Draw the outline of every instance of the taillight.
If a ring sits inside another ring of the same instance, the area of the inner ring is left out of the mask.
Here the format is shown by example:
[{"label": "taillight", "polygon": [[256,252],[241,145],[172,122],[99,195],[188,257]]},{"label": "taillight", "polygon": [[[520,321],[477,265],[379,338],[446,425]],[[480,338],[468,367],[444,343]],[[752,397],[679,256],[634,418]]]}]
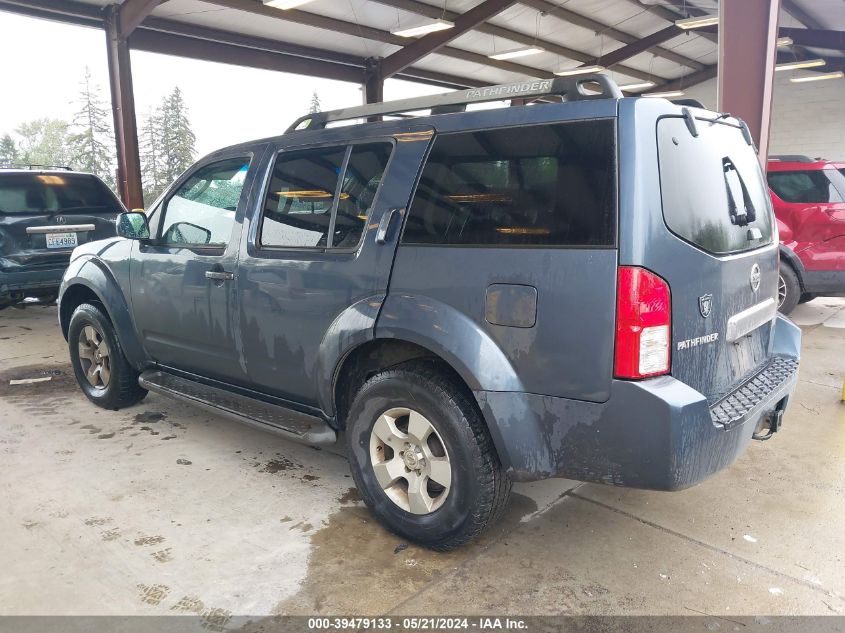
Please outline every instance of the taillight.
[{"label": "taillight", "polygon": [[617,378],[636,379],[665,374],[670,371],[671,319],[671,300],[669,286],[664,279],[642,267],[618,267],[615,354],[614,373]]}]

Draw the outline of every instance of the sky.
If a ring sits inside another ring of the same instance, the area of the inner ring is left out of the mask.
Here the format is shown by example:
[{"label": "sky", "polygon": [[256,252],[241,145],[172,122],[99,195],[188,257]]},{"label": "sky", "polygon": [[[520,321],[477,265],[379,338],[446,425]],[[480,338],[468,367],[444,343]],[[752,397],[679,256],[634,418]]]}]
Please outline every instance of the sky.
[{"label": "sky", "polygon": [[[197,140],[196,146],[199,157],[221,147],[248,140],[281,134],[295,119],[307,112],[313,91],[317,90],[323,111],[362,103],[362,91],[357,84],[187,59],[133,50],[131,57],[138,124],[177,84],[182,91]],[[3,61],[0,77],[0,134],[11,133],[23,122],[42,117],[72,119],[85,67],[90,67],[93,81],[101,87],[104,100],[109,103],[105,34],[99,30],[0,12],[0,57]],[[385,86],[385,100],[443,92],[442,88],[389,79]]]}]

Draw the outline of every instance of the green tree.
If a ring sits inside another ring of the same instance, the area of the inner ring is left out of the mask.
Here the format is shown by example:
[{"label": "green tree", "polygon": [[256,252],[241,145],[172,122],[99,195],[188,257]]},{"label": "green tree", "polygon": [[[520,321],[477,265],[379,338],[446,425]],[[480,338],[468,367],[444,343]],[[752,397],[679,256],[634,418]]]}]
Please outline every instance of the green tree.
[{"label": "green tree", "polygon": [[72,162],[78,169],[96,174],[113,187],[114,183],[114,143],[110,120],[110,112],[103,104],[99,86],[92,83],[90,70],[86,66],[78,101],[80,108],[74,116],[72,126],[74,132],[69,138],[69,142]]},{"label": "green tree", "polygon": [[139,145],[143,191],[145,202],[149,205],[158,197],[168,184],[163,169],[163,160],[161,142],[162,131],[161,108],[148,112],[139,130]]},{"label": "green tree", "polygon": [[311,98],[308,113],[313,114],[321,112],[321,104],[319,96],[316,90],[313,90]]},{"label": "green tree", "polygon": [[193,163],[196,155],[195,144],[196,139],[189,122],[187,107],[184,102],[180,89],[177,87],[165,98],[159,111],[160,127],[161,168],[164,182],[169,183],[173,181]]},{"label": "green tree", "polygon": [[0,166],[9,166],[18,162],[19,158],[19,154],[17,146],[13,138],[7,133],[0,138]]},{"label": "green tree", "polygon": [[15,131],[20,138],[19,147],[20,162],[32,164],[71,166],[71,154],[69,142],[69,123],[63,120],[57,119],[42,118],[21,124]]}]

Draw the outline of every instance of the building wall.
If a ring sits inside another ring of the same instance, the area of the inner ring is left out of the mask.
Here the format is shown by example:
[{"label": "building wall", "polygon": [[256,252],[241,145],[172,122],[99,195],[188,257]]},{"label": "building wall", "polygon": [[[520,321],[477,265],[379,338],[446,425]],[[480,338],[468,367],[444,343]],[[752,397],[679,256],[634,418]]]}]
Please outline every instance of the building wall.
[{"label": "building wall", "polygon": [[[789,84],[787,73],[776,73],[769,150],[769,154],[800,154],[837,160],[845,160],[845,80],[839,79],[799,84]],[[716,108],[717,80],[713,79],[685,90],[685,97],[697,99],[710,108]]]}]

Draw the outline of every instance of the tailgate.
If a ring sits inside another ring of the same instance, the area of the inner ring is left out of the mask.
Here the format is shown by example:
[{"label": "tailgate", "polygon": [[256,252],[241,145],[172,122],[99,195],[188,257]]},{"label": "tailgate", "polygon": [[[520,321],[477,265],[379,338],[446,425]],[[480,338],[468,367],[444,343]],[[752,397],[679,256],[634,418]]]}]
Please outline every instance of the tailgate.
[{"label": "tailgate", "polygon": [[662,206],[666,230],[661,240],[674,255],[662,260],[655,272],[667,279],[671,288],[673,329],[672,375],[705,395],[712,404],[760,369],[768,360],[776,307],[778,267],[777,243],[770,200],[754,148],[748,144],[737,121],[701,111],[692,126],[683,116],[662,117],[656,122]]}]

